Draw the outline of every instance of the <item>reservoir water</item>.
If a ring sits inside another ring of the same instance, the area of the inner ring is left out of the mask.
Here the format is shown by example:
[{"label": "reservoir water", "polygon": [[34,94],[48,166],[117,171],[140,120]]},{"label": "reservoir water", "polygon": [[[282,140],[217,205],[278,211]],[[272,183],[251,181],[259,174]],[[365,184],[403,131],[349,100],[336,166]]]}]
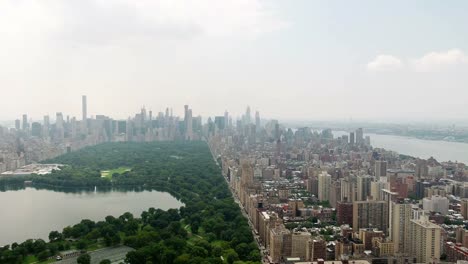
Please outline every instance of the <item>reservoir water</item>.
[{"label": "reservoir water", "polygon": [[83,219],[88,219],[99,222],[109,215],[117,217],[126,212],[130,212],[136,217],[140,217],[141,213],[151,207],[163,209],[178,208],[184,205],[168,193],[155,191],[99,191],[93,192],[85,191],[68,193],[41,189],[28,188],[18,190],[0,191],[0,246],[16,242],[20,243],[30,238],[41,238],[48,242],[48,232],[56,230],[61,232],[64,227],[78,223]]},{"label": "reservoir water", "polygon": [[[370,136],[371,140],[371,144],[373,147],[382,148],[398,152],[398,153],[426,159],[432,156],[439,161],[459,161],[468,164],[468,144],[464,143],[432,140],[424,140],[415,138],[392,135],[385,135],[369,133],[366,133],[365,136]],[[334,136],[336,137],[344,135],[349,135],[349,133],[344,131],[333,131]]]}]

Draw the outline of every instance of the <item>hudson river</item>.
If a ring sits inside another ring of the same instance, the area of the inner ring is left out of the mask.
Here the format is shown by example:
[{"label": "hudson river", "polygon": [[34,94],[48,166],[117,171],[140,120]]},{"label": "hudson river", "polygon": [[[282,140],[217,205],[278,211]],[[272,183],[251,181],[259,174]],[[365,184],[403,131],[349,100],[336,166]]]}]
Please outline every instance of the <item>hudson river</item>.
[{"label": "hudson river", "polygon": [[[371,144],[373,147],[382,148],[398,152],[398,153],[412,156],[426,159],[432,156],[439,161],[459,161],[468,164],[468,144],[456,142],[439,141],[425,140],[401,136],[366,133],[364,136],[370,136],[371,140]],[[345,134],[349,136],[349,133],[344,131],[332,131],[335,137],[341,136]]]}]

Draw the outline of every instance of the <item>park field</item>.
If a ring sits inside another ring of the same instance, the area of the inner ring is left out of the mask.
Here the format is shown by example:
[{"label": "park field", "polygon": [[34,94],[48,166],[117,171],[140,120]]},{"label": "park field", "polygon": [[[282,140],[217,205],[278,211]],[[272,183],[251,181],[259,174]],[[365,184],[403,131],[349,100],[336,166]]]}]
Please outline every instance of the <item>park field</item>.
[{"label": "park field", "polygon": [[112,179],[112,175],[116,173],[121,174],[132,170],[131,169],[130,167],[120,167],[115,169],[109,170],[102,170],[101,173],[101,177],[105,178]]}]

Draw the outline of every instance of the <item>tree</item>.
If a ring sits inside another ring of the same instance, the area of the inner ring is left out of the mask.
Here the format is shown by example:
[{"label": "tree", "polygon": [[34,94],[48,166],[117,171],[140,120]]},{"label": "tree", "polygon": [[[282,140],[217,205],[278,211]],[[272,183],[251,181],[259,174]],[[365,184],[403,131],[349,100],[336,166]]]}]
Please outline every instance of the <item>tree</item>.
[{"label": "tree", "polygon": [[77,248],[81,250],[86,249],[87,245],[87,242],[84,240],[82,239],[78,241],[76,245]]},{"label": "tree", "polygon": [[189,254],[183,254],[179,256],[174,260],[174,263],[177,264],[184,264],[189,263],[189,262],[191,258]]},{"label": "tree", "polygon": [[219,246],[214,246],[212,250],[212,255],[216,257],[220,257],[221,256],[223,252],[223,248]]},{"label": "tree", "polygon": [[109,259],[105,259],[99,262],[101,263],[98,264],[111,264],[111,261]]},{"label": "tree", "polygon": [[125,259],[125,263],[134,264],[146,263],[146,258],[145,254],[137,250],[138,251],[132,251],[128,252]]},{"label": "tree", "polygon": [[235,249],[241,259],[246,259],[251,251],[249,246],[245,243],[241,243],[237,245]]},{"label": "tree", "polygon": [[83,254],[78,257],[77,262],[79,264],[90,264],[91,262],[91,258],[89,254]]},{"label": "tree", "polygon": [[239,260],[239,256],[238,255],[234,250],[230,249],[227,254],[226,256],[227,260],[227,261],[229,264],[233,264],[235,261]]},{"label": "tree", "polygon": [[39,261],[43,261],[47,260],[47,259],[50,255],[48,251],[44,251],[40,252],[37,256],[37,258]]},{"label": "tree", "polygon": [[52,231],[50,232],[48,237],[51,242],[57,241],[62,239],[62,234],[60,232],[56,231]]}]

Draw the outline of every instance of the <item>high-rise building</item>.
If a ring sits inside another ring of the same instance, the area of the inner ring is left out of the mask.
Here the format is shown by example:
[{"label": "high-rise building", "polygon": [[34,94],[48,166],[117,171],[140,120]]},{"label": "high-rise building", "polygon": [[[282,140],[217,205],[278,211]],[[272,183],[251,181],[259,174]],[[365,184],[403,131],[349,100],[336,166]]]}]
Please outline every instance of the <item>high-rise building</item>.
[{"label": "high-rise building", "polygon": [[341,185],[339,181],[331,181],[330,185],[329,198],[329,202],[331,207],[336,208],[337,206],[337,202],[341,201]]},{"label": "high-rise building", "polygon": [[31,136],[40,137],[42,134],[42,127],[40,123],[38,122],[33,122],[31,125]]},{"label": "high-rise building", "polygon": [[359,229],[359,238],[362,242],[364,245],[365,250],[372,250],[373,246],[372,246],[374,238],[384,238],[385,236],[385,234],[380,230],[379,230],[372,228],[363,228]]},{"label": "high-rise building", "polygon": [[362,144],[364,143],[363,128],[358,128],[356,131],[356,144]]},{"label": "high-rise building", "polygon": [[461,204],[461,213],[465,220],[467,220],[468,218],[468,199],[462,199]]},{"label": "high-rise building", "polygon": [[306,261],[316,261],[319,259],[327,259],[327,242],[324,240],[320,238],[309,239],[308,243],[306,255]]},{"label": "high-rise building", "polygon": [[291,237],[291,232],[285,228],[283,224],[276,223],[276,226],[270,229],[269,250],[269,254],[274,264],[275,263],[280,263],[282,257],[291,255],[291,248],[292,244]]},{"label": "high-rise building", "polygon": [[355,143],[355,133],[354,132],[350,132],[350,134],[349,138],[350,142],[348,142],[352,145],[356,144]]},{"label": "high-rise building", "polygon": [[55,125],[56,131],[56,139],[61,140],[65,139],[64,138],[65,131],[64,126],[64,122],[63,115],[61,112],[57,112],[56,115],[56,121]]},{"label": "high-rise building", "polygon": [[371,190],[370,195],[371,195],[373,200],[383,200],[382,194],[382,190],[385,189],[390,189],[390,187],[389,183],[381,181],[372,181],[371,184]]},{"label": "high-rise building", "polygon": [[423,208],[425,211],[432,212],[437,212],[445,215],[448,214],[449,205],[449,201],[448,198],[437,195],[432,196],[432,197],[423,199]]},{"label": "high-rise building", "polygon": [[459,227],[455,230],[456,238],[456,242],[461,244],[463,247],[468,248],[468,230],[464,229],[464,227]]},{"label": "high-rise building", "polygon": [[21,121],[18,119],[16,119],[15,122],[15,129],[19,131],[21,128]]},{"label": "high-rise building", "polygon": [[391,233],[391,239],[394,244],[394,251],[397,253],[409,253],[410,245],[410,222],[412,219],[412,205],[407,203],[400,203],[392,202],[391,204],[392,208],[391,213],[391,224],[392,228]]},{"label": "high-rise building", "polygon": [[330,199],[331,176],[331,175],[325,171],[318,175],[318,199],[321,201],[329,201]]},{"label": "high-rise building", "polygon": [[311,238],[311,234],[308,232],[295,232],[292,234],[291,243],[291,257],[298,257],[303,260],[306,259],[308,242]]},{"label": "high-rise building", "polygon": [[389,214],[388,203],[385,201],[376,201],[373,200],[369,201],[355,201],[353,204],[353,230],[357,231],[362,228],[377,228],[385,233],[386,233],[389,225]]},{"label": "high-rise building", "polygon": [[43,130],[42,135],[44,138],[48,138],[49,137],[50,125],[50,119],[48,115],[45,115],[43,119]]},{"label": "high-rise building", "polygon": [[255,123],[257,131],[261,130],[260,129],[261,123],[259,111],[256,111],[255,118]]},{"label": "high-rise building", "polygon": [[250,124],[251,122],[251,110],[249,105],[246,110],[245,119],[245,124]]},{"label": "high-rise building", "polygon": [[241,185],[244,186],[248,186],[253,183],[254,175],[254,171],[252,165],[248,163],[244,163],[242,164],[241,177]]},{"label": "high-rise building", "polygon": [[313,176],[311,177],[309,177],[306,181],[307,190],[312,194],[318,197],[318,178]]},{"label": "high-rise building", "polygon": [[27,129],[28,131],[29,126],[28,122],[28,118],[26,114],[23,114],[22,119],[22,130],[26,131]]},{"label": "high-rise building", "polygon": [[227,110],[226,110],[224,114],[225,129],[226,128],[230,128],[229,119],[229,114]]},{"label": "high-rise building", "polygon": [[368,199],[368,198],[371,194],[371,183],[372,179],[370,176],[366,175],[362,176],[357,176],[357,201],[364,201]]},{"label": "high-rise building", "polygon": [[346,200],[350,202],[352,202],[356,200],[356,193],[355,188],[356,182],[351,181],[349,178],[342,178],[341,181],[341,201],[345,201]]},{"label": "high-rise building", "polygon": [[430,222],[426,216],[422,216],[419,220],[410,220],[410,231],[411,229],[410,239],[411,245],[410,250],[410,254],[416,258],[416,263],[437,263],[440,258],[441,252],[441,227],[435,224]]},{"label": "high-rise building", "polygon": [[398,201],[397,196],[398,198],[398,193],[390,191],[391,190],[386,189],[382,189],[380,195],[381,200],[385,202],[387,205],[388,211],[388,215],[387,213],[388,218],[387,220],[388,226],[386,234],[389,236],[391,236],[392,228],[392,223],[391,219],[393,206],[392,208],[392,202],[396,202]]},{"label": "high-rise building", "polygon": [[388,162],[384,161],[377,160],[375,163],[375,172],[376,180],[379,181],[381,177],[386,177],[387,175],[387,163]]},{"label": "high-rise building", "polygon": [[87,99],[86,95],[83,95],[82,98],[82,121],[86,121],[87,119]]},{"label": "high-rise building", "polygon": [[337,203],[337,213],[336,217],[337,223],[338,225],[342,225],[346,224],[351,226],[353,223],[353,203],[351,202],[345,201],[341,201]]},{"label": "high-rise building", "polygon": [[216,126],[218,130],[224,130],[226,126],[226,121],[224,116],[215,116],[215,121],[214,121]]},{"label": "high-rise building", "polygon": [[185,130],[186,128],[185,135],[185,140],[193,140],[193,133],[192,128],[193,124],[192,117],[192,110],[188,108],[190,107],[187,105],[185,105],[184,108],[184,116]]}]

